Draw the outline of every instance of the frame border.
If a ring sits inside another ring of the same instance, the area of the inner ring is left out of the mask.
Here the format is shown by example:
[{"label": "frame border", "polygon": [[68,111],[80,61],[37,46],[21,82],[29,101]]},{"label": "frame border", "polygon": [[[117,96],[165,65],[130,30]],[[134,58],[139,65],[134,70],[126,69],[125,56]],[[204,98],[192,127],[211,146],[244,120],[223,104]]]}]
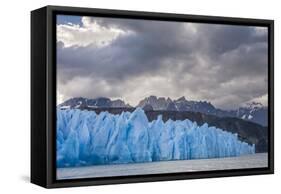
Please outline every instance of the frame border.
[{"label": "frame border", "polygon": [[[81,186],[115,184],[127,183],[146,182],[177,180],[189,179],[210,178],[248,175],[269,174],[274,174],[274,20],[267,20],[243,18],[208,16],[163,13],[131,11],[102,9],[74,7],[52,6],[46,6],[46,24],[47,31],[46,40],[46,75],[47,79],[46,88],[46,141],[46,154],[47,158],[46,173],[46,187],[49,188]],[[57,180],[56,177],[56,95],[56,14],[79,15],[87,16],[108,17],[153,20],[189,22],[217,24],[242,25],[249,26],[247,25],[268,27],[268,65],[268,109],[269,107],[268,116],[268,143],[268,168],[263,168],[241,169],[192,172],[171,173],[125,176],[88,178],[65,180]]]}]

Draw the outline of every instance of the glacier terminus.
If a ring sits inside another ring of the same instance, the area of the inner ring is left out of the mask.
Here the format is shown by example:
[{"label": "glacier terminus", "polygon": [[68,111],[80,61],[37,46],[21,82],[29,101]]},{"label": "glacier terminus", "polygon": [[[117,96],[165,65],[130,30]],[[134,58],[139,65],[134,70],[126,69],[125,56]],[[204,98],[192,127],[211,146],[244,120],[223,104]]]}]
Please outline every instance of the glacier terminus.
[{"label": "glacier terminus", "polygon": [[182,160],[200,159],[230,157],[245,155],[255,153],[255,146],[239,140],[237,135],[209,125],[206,123],[200,126],[198,124],[187,119],[183,120],[168,120],[164,122],[160,114],[156,120],[149,122],[143,109],[138,107],[131,113],[126,111],[116,115],[106,112],[97,114],[93,111],[74,109],[62,110],[57,108],[57,161],[57,167],[71,167],[110,164],[119,164],[149,162],[159,161]]}]

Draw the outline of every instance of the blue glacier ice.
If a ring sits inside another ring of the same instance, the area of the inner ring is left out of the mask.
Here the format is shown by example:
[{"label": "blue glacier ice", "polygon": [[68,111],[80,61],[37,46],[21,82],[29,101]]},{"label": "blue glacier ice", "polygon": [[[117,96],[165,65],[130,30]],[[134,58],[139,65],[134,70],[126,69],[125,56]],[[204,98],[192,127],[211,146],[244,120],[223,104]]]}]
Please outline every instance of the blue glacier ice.
[{"label": "blue glacier ice", "polygon": [[175,121],[171,120],[164,122],[160,114],[156,120],[149,122],[144,112],[141,108],[137,108],[134,112],[123,112],[119,115],[114,115],[104,111],[97,115],[94,111],[89,111],[76,109],[62,110],[58,108],[57,111],[57,167],[67,167],[91,165],[106,164],[114,164],[157,161],[191,159],[199,159],[238,156],[255,153],[255,145],[250,145],[239,140],[237,135],[215,127],[211,127],[206,123],[201,126],[187,119],[182,121],[178,120]]}]

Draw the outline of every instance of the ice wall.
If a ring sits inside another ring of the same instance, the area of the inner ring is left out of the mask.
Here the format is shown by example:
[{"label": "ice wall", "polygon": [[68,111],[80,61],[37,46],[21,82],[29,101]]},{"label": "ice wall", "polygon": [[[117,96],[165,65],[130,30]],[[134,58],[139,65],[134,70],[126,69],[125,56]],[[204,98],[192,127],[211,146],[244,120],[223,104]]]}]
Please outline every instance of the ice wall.
[{"label": "ice wall", "polygon": [[98,115],[93,111],[82,111],[77,109],[63,110],[57,109],[57,167],[80,166],[102,164],[110,164],[157,161],[185,159],[198,159],[237,156],[255,153],[255,145],[250,145],[244,142],[238,140],[237,134],[233,134],[214,127],[209,127],[207,123],[201,126],[197,126],[196,122],[192,122],[187,119],[182,121],[175,121],[169,120],[164,123],[160,114],[157,120],[149,122],[144,112],[141,108],[137,108],[133,113],[125,112],[119,115],[114,115],[107,112],[102,112]]}]

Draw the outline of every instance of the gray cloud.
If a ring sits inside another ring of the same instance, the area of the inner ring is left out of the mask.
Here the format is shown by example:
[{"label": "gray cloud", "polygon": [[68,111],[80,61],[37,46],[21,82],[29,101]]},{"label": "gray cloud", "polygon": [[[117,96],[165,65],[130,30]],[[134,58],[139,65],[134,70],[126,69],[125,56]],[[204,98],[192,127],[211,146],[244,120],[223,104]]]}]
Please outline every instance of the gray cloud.
[{"label": "gray cloud", "polygon": [[184,96],[190,99],[207,100],[222,108],[234,108],[247,101],[263,96],[267,93],[267,33],[261,33],[254,27],[226,25],[196,24],[175,22],[98,18],[92,18],[92,22],[96,22],[101,26],[108,29],[116,28],[121,29],[126,33],[119,36],[106,46],[100,47],[94,45],[65,47],[62,41],[57,43],[58,90],[66,98],[78,96],[94,97],[101,96],[116,98],[123,98],[133,105],[147,95],[169,96],[173,98]]}]

